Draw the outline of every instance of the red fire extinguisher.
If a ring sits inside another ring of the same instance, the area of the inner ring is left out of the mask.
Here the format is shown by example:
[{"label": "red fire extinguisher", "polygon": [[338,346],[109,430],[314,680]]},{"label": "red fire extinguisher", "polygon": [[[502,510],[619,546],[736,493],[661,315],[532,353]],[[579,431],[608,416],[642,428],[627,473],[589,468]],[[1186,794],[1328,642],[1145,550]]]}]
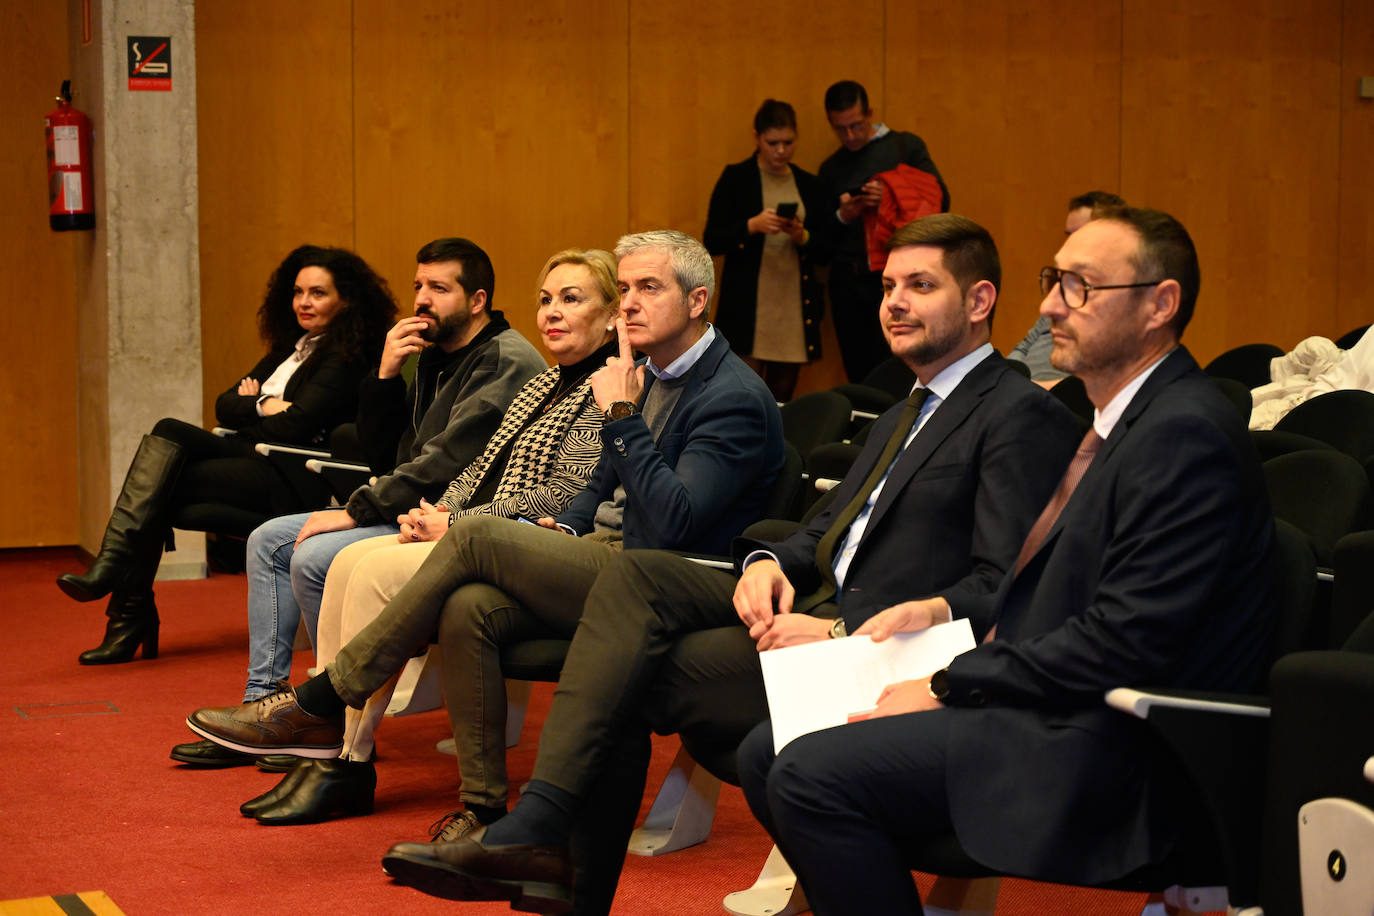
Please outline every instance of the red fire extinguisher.
[{"label": "red fire extinguisher", "polygon": [[45,116],[45,124],[50,206],[50,227],[56,231],[93,229],[95,225],[92,150],[92,125],[87,115],[71,106],[70,80],[64,80],[57,98],[58,107]]}]

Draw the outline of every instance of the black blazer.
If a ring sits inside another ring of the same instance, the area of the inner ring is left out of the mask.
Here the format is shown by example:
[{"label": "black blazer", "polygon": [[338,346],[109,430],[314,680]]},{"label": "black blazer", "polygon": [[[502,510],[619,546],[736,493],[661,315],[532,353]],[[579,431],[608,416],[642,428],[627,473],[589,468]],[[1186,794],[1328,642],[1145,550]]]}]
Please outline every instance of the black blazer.
[{"label": "black blazer", "polygon": [[996,594],[973,610],[976,634],[997,622],[996,639],[956,658],[950,666],[949,794],[953,826],[964,849],[993,869],[1071,883],[1107,881],[1164,858],[1182,821],[1157,794],[1150,742],[1143,722],[1104,706],[1103,691],[1116,686],[1152,686],[1245,691],[1259,686],[1269,653],[1274,619],[1271,552],[1274,532],[1261,469],[1244,422],[1181,346],[1150,375],[1098,453],[1061,516],[1019,576],[1007,577]]},{"label": "black blazer", "polygon": [[[955,616],[964,616],[976,597],[993,593],[1014,562],[1027,533],[1052,494],[1082,436],[1080,422],[1050,394],[1011,369],[996,352],[973,368],[946,400],[939,405],[908,448],[899,457],[872,512],[837,601],[850,632],[875,612],[904,601],[939,595],[948,599]],[[903,406],[899,404],[880,417],[858,459],[837,489],[835,499],[806,528],[779,544],[767,545],[740,539],[734,552],[740,560],[753,548],[771,549],[800,597],[812,594],[821,585],[815,547],[835,517],[861,487],[889,439]]]},{"label": "black blazer", "polygon": [[[754,155],[745,160],[725,167],[711,195],[703,241],[711,255],[725,255],[714,322],[744,355],[752,352],[757,305],[757,283],[765,237],[748,232],[747,221],[762,210],[762,182]],[[814,269],[814,262],[826,246],[821,233],[833,223],[833,205],[828,204],[815,176],[791,164],[792,172],[805,209],[804,224],[811,236],[800,250],[802,319],[808,360],[821,357],[820,322],[824,313],[824,295]]]},{"label": "black blazer", "polygon": [[[365,359],[346,360],[335,353],[313,354],[290,378],[283,393],[283,399],[292,403],[287,410],[269,417],[259,417],[256,410],[257,396],[237,395],[237,381],[217,398],[215,412],[218,424],[236,429],[240,437],[248,441],[264,441],[300,445],[320,444],[336,426],[354,419],[357,413],[359,384],[369,368]],[[273,350],[245,375],[263,382],[292,354],[293,346]]]}]

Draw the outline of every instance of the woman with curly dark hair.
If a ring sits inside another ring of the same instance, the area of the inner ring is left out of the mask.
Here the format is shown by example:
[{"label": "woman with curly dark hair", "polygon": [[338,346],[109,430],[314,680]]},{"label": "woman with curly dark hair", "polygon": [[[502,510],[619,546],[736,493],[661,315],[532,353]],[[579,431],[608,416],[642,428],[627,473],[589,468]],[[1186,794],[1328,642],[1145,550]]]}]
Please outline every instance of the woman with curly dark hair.
[{"label": "woman with curly dark hair", "polygon": [[57,585],[76,601],[93,601],[110,594],[103,644],[80,655],[81,664],[105,664],[129,661],[141,644],[145,658],[156,658],[159,623],[151,586],[171,530],[171,513],[188,505],[216,504],[271,516],[302,510],[308,503],[272,465],[253,450],[259,440],[308,446],[323,441],[334,427],[356,416],[359,381],[378,357],[385,334],[394,320],[397,308],[385,282],[357,255],[342,249],[304,245],[290,252],[272,275],[258,317],[259,330],[270,352],[243,378],[219,396],[215,405],[218,423],[236,429],[237,435],[222,438],[194,425],[168,417],[159,421],[140,443],[114,507],[96,559],[85,575],[62,574]]}]

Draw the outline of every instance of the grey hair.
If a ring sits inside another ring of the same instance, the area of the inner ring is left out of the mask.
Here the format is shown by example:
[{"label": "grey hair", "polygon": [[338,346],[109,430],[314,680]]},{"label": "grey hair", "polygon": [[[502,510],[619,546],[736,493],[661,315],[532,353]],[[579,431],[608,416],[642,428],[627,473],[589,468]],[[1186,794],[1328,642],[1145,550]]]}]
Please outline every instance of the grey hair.
[{"label": "grey hair", "polygon": [[642,250],[664,251],[669,256],[675,280],[685,297],[695,288],[706,287],[709,300],[714,293],[715,279],[714,265],[709,254],[702,243],[694,238],[676,230],[654,230],[624,235],[617,242],[614,252],[618,260]]}]

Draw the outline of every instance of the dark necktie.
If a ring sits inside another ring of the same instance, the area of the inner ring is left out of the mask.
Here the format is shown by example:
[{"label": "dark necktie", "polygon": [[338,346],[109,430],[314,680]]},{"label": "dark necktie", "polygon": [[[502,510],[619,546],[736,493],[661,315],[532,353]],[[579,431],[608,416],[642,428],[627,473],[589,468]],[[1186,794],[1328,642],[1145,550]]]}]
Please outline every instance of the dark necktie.
[{"label": "dark necktie", "polygon": [[1018,574],[1043,543],[1049,531],[1056,521],[1096,455],[1103,440],[1091,427],[1070,462],[1063,478],[1046,506],[1030,531],[1017,558],[1015,570]]},{"label": "dark necktie", "polygon": [[867,502],[873,491],[903,448],[924,403],[931,393],[929,388],[919,388],[909,397],[893,431],[878,459],[860,488],[838,514],[817,545],[817,564],[823,579],[832,595],[836,586],[833,569],[835,550]]}]

